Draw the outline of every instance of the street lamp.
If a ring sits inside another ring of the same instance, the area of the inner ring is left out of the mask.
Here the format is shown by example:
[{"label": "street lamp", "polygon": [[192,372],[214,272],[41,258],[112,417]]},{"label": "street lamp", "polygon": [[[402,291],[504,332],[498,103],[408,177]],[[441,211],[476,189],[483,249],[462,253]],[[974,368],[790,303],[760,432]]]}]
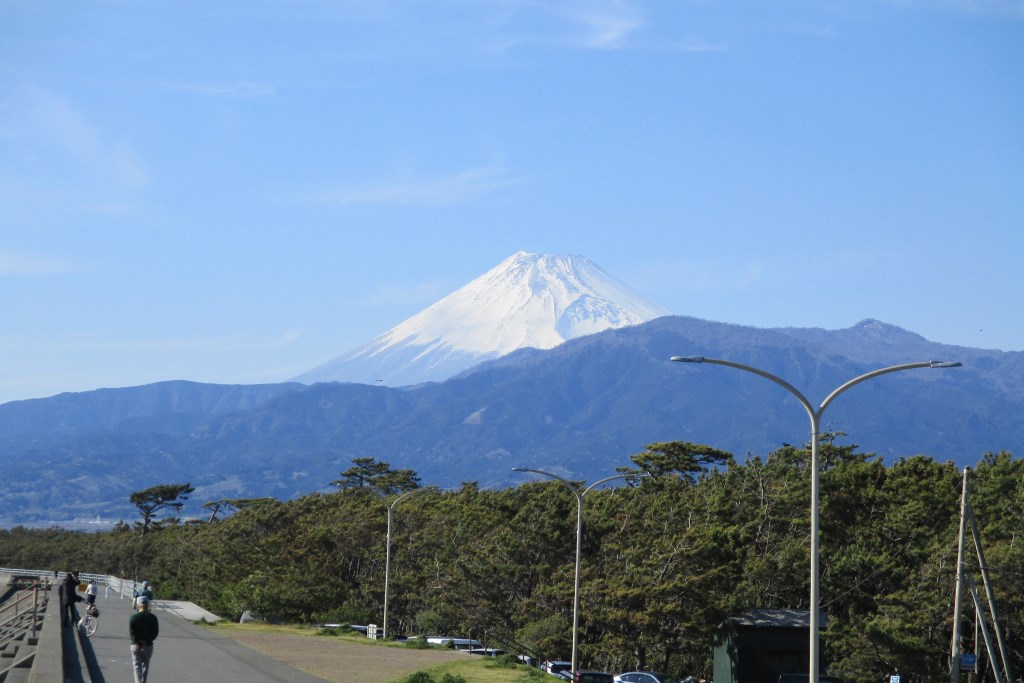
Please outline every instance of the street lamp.
[{"label": "street lamp", "polygon": [[578,619],[579,593],[580,583],[583,499],[585,495],[599,485],[617,479],[633,480],[650,476],[648,473],[620,474],[600,479],[581,491],[576,485],[550,472],[526,468],[513,468],[513,472],[533,473],[545,476],[560,482],[568,488],[576,497],[578,505],[576,540],[575,575],[574,591],[571,666],[573,672],[577,671]]},{"label": "street lamp", "polygon": [[409,491],[401,495],[388,505],[385,499],[384,503],[387,508],[387,530],[384,596],[383,629],[383,633],[382,638],[386,640],[387,636],[389,585],[390,562],[391,550],[391,536],[393,512],[396,505],[401,501],[413,495],[427,491],[434,491],[437,487],[428,487]]},{"label": "street lamp", "polygon": [[708,363],[726,366],[750,372],[775,382],[796,397],[806,410],[811,422],[811,513],[809,626],[810,630],[809,681],[815,683],[819,682],[819,601],[819,434],[820,420],[825,409],[836,397],[856,384],[878,376],[894,372],[919,368],[949,368],[962,366],[960,362],[929,361],[903,364],[880,369],[864,374],[844,383],[827,396],[816,410],[801,392],[784,380],[763,370],[731,361],[696,356],[692,357],[672,356],[671,361],[686,363]]}]

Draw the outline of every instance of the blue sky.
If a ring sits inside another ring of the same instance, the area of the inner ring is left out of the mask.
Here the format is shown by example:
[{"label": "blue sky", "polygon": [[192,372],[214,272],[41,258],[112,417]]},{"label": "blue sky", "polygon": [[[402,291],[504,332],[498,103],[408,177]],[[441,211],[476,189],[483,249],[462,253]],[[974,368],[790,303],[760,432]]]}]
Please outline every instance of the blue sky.
[{"label": "blue sky", "polygon": [[400,322],[518,251],[581,254],[675,313],[743,325],[844,328],[870,317],[955,345],[1024,351],[1024,3],[1019,0],[759,0],[754,2],[589,0],[296,1],[0,1],[0,401],[173,379],[226,383],[280,382],[347,351]]}]

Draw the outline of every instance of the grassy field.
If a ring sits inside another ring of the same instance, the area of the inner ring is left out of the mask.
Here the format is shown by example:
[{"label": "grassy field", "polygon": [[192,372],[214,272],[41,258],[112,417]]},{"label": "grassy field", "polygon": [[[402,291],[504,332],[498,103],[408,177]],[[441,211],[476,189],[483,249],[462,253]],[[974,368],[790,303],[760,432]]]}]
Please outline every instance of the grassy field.
[{"label": "grassy field", "polygon": [[495,659],[466,654],[445,648],[415,648],[392,642],[371,641],[359,634],[319,635],[319,628],[220,622],[207,627],[248,647],[332,683],[399,683],[411,678],[408,683],[525,683],[532,681],[543,683],[550,679],[540,671],[522,666],[511,668],[500,667]]}]

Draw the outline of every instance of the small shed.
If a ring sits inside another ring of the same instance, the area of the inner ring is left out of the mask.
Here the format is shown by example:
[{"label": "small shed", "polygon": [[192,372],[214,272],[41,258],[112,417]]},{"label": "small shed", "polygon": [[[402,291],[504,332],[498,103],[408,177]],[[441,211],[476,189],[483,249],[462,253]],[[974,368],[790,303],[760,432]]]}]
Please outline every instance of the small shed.
[{"label": "small shed", "polygon": [[[782,673],[809,673],[809,611],[774,609],[750,609],[726,621],[720,628],[713,655],[713,680],[717,683],[776,683]],[[822,629],[827,625],[823,615],[820,621]]]}]

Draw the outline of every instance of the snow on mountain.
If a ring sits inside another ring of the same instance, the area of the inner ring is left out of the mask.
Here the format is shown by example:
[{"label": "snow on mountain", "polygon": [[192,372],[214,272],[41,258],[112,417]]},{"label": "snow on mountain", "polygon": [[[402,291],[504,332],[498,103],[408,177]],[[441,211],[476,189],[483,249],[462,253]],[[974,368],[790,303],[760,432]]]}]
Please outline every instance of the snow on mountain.
[{"label": "snow on mountain", "polygon": [[638,324],[670,313],[643,298],[583,256],[529,254],[521,250],[473,281],[362,346],[293,379],[301,383],[340,381],[401,386],[430,381],[443,381],[479,363],[525,347],[549,349],[569,339],[614,328]]}]

